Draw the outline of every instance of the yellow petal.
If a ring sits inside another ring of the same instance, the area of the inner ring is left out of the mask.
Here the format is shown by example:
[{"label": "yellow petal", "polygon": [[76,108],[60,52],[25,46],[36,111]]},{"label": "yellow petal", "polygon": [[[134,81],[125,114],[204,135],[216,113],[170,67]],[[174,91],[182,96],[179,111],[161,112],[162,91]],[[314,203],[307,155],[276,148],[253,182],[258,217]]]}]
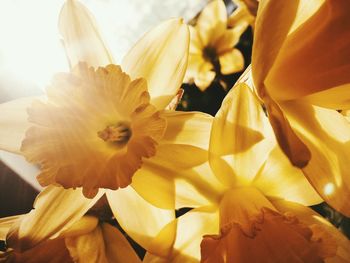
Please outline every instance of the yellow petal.
[{"label": "yellow petal", "polygon": [[254,186],[267,196],[281,198],[289,201],[293,201],[308,206],[315,205],[323,201],[311,185],[304,175],[301,169],[295,168],[289,161],[278,146],[276,146],[269,156],[263,167],[253,181]]},{"label": "yellow petal", "polygon": [[90,232],[83,235],[74,236],[64,239],[71,255],[75,262],[97,263],[137,263],[141,262],[135,252],[122,233],[117,228],[105,223],[95,228]]},{"label": "yellow petal", "polygon": [[[176,166],[176,163],[170,165],[166,163],[161,159],[155,158],[153,163],[145,162],[144,166],[135,175],[133,179],[132,186],[145,200],[158,207],[166,209],[178,209],[184,207],[195,207],[202,206],[217,202],[220,198],[221,193],[225,187],[220,183],[212,172],[207,162],[194,168],[182,169]],[[173,156],[173,159],[178,158],[182,156],[176,157],[173,155],[168,155],[169,157]],[[199,154],[192,151],[191,155]]]},{"label": "yellow petal", "polygon": [[107,198],[114,215],[123,229],[138,243],[147,250],[151,246],[152,240],[165,225],[175,218],[175,214],[173,210],[166,210],[160,209],[150,204],[143,199],[129,186],[129,187],[115,191],[107,190]]},{"label": "yellow petal", "polygon": [[[165,249],[161,246],[158,247],[158,252],[156,248],[151,253],[159,257],[157,257],[150,255],[145,258],[149,258],[145,262],[170,262],[174,263],[191,262],[200,262],[200,244],[204,235],[211,234],[217,234],[219,231],[219,215],[218,210],[214,207],[202,207],[194,209],[182,216],[181,216],[167,225],[159,234],[155,239],[156,244],[158,240],[166,240],[173,243],[172,247],[167,254],[164,254]],[[175,236],[171,236],[169,229],[176,229]],[[159,258],[160,255],[164,261]]]},{"label": "yellow petal", "polygon": [[0,218],[0,240],[5,240],[6,238],[6,236],[9,230],[16,221],[19,220],[20,216],[18,215],[19,216],[15,215],[17,216],[13,216],[2,218]]},{"label": "yellow petal", "polygon": [[242,53],[237,49],[236,49],[231,50],[233,51],[227,52],[219,56],[220,67],[222,75],[223,74],[230,74],[241,71],[244,69],[244,59]]},{"label": "yellow petal", "polygon": [[[148,90],[152,98],[152,102],[157,108],[161,109],[165,108],[176,94],[182,83],[185,73],[188,59],[189,37],[189,33],[188,26],[184,24],[181,19],[173,19],[162,23],[144,35],[128,53],[124,58],[122,62],[122,68],[133,78],[143,77],[147,80]],[[159,97],[164,99],[159,104]]]},{"label": "yellow petal", "polygon": [[350,138],[350,124],[342,114],[334,110],[330,110],[310,105],[295,101],[291,101],[282,105],[284,111],[292,127],[299,137],[311,152],[311,159],[308,164],[303,170],[308,179],[323,199],[336,209],[345,214],[350,216],[350,205],[348,201],[350,185],[348,173],[348,167],[350,155],[350,150],[349,146]]},{"label": "yellow petal", "polygon": [[0,104],[0,149],[11,152],[16,153],[20,153],[20,149],[22,140],[24,139],[25,133],[29,126],[27,108],[30,107],[34,99],[38,99],[35,97],[29,97],[27,98],[23,98]]},{"label": "yellow petal", "polygon": [[210,164],[216,176],[226,185],[233,185],[237,184],[236,180],[238,179],[240,184],[248,184],[255,176],[260,168],[267,158],[270,151],[274,145],[273,134],[267,118],[259,102],[248,86],[244,83],[240,83],[232,89],[225,99],[221,107],[214,120],[210,140],[210,153],[209,158]]},{"label": "yellow petal", "polygon": [[65,243],[74,262],[78,262],[95,263],[95,262],[102,263],[107,263],[109,262],[106,256],[105,245],[101,228],[97,226],[95,229],[87,234],[70,237],[65,238]]},{"label": "yellow petal", "polygon": [[325,263],[341,263],[350,262],[350,243],[348,239],[337,229],[325,219],[321,216],[311,209],[302,205],[295,203],[282,200],[276,200],[272,201],[273,205],[280,211],[294,215],[303,223],[310,226],[314,229],[326,231],[330,235],[329,239],[335,240],[338,246],[334,257],[325,259]]},{"label": "yellow petal", "polygon": [[8,235],[8,244],[12,247],[19,250],[26,250],[48,239],[51,239],[56,237],[63,231],[67,229],[82,217],[96,202],[102,195],[103,191],[99,192],[94,199],[88,199],[83,196],[81,189],[71,190],[73,189],[67,190],[61,187],[49,186],[40,193],[34,204],[34,209],[28,214],[22,217],[18,225],[11,230]]},{"label": "yellow petal", "polygon": [[194,54],[190,53],[189,55],[188,66],[186,72],[185,79],[184,77],[184,82],[188,83],[192,83],[200,72],[202,68],[208,68],[208,70],[212,69],[213,67],[210,63],[205,61],[203,55],[201,54]]},{"label": "yellow petal", "polygon": [[62,232],[61,231],[60,237],[64,237],[64,238],[77,236],[87,234],[92,231],[98,226],[99,220],[94,216],[85,215],[66,230]]},{"label": "yellow petal", "polygon": [[213,70],[213,66],[211,63],[207,62],[204,63],[199,66],[198,71],[198,72],[196,76],[194,78],[194,82],[197,87],[202,91],[205,91],[210,85],[213,81],[216,75],[216,74]]},{"label": "yellow petal", "polygon": [[103,66],[113,63],[113,59],[103,41],[96,25],[93,17],[84,5],[77,0],[67,0],[63,6],[59,18],[59,26],[60,32],[63,38],[63,42],[71,67],[73,67],[80,62],[85,62],[94,67]]},{"label": "yellow petal", "polygon": [[256,13],[258,4],[257,0],[236,0],[234,1],[238,6],[237,8],[228,19],[228,26],[232,27],[233,28],[237,28],[238,26],[242,32],[243,33],[248,26],[252,25],[253,27],[255,18],[254,17],[250,12],[250,10],[254,11],[256,17]]},{"label": "yellow petal", "polygon": [[308,163],[311,157],[311,153],[307,147],[294,132],[289,122],[280,106],[267,95],[266,95],[264,99],[266,109],[271,125],[273,128],[278,142],[280,146],[283,151],[288,157],[292,164],[297,167],[301,168],[305,167]]},{"label": "yellow petal", "polygon": [[206,46],[210,44],[215,43],[218,38],[223,34],[226,29],[227,17],[226,8],[224,2],[221,0],[214,0],[207,5],[202,12],[198,18],[196,26],[200,36],[203,45]]},{"label": "yellow petal", "polygon": [[[270,87],[264,84],[264,82],[276,59],[285,43],[287,36],[295,31],[309,18],[317,11],[324,1],[316,0],[305,0],[284,2],[276,0],[270,0],[268,1],[262,1],[259,5],[258,15],[256,21],[256,26],[254,34],[255,42],[254,40],[252,59],[253,77],[260,96],[264,98],[265,88],[270,91]],[[270,96],[276,96],[272,91]]]},{"label": "yellow petal", "polygon": [[102,224],[101,229],[102,227],[102,232],[105,244],[106,253],[106,257],[107,257],[110,263],[140,263],[141,261],[123,234],[114,227],[108,224]]},{"label": "yellow petal", "polygon": [[226,30],[224,34],[218,39],[214,45],[215,47],[216,52],[218,55],[222,55],[227,52],[231,51],[233,48],[239,41],[241,35],[244,31],[242,27],[234,27],[234,28]]},{"label": "yellow petal", "polygon": [[199,33],[197,29],[198,28],[192,27],[194,26],[189,26],[190,36],[190,44],[189,51],[190,55],[193,54],[201,55],[204,47],[203,46],[202,42],[200,38]]},{"label": "yellow petal", "polygon": [[[350,38],[350,23],[347,10],[350,10],[350,2],[345,0],[339,1],[310,1],[315,3],[308,5],[314,7],[313,14],[307,20],[288,36],[270,73],[265,82],[266,87],[274,98],[280,100],[286,100],[298,98],[302,96],[344,85],[349,89],[350,77],[348,73],[350,69],[350,54],[349,50]],[[346,92],[341,95],[344,98],[334,97],[328,97],[328,101],[333,99],[332,103],[336,103],[345,99],[350,99],[350,93]],[[329,41],[329,39],[334,39],[334,41]],[[279,21],[275,24],[279,25]],[[307,4],[304,5],[308,8]]]},{"label": "yellow petal", "polygon": [[209,143],[208,137],[209,138],[211,126],[213,119],[213,117],[208,114],[203,113],[199,112],[186,112],[166,111],[161,114],[167,121],[167,127],[164,135],[160,143],[185,144],[201,148],[207,151]]}]

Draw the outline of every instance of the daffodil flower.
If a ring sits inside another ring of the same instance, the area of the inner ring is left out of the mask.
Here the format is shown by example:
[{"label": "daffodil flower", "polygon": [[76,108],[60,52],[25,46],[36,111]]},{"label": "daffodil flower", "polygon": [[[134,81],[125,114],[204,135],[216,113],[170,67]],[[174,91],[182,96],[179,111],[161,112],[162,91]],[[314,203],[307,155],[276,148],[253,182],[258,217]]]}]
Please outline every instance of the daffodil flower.
[{"label": "daffodil flower", "polygon": [[[47,89],[47,96],[35,99],[25,98],[0,104],[0,149],[24,155],[28,161],[39,165],[41,170],[37,178],[42,186],[57,184],[67,188],[82,187],[85,196],[91,198],[95,196],[100,188],[115,190],[129,185],[133,177],[152,177],[153,172],[165,176],[162,168],[169,166],[176,169],[178,173],[206,160],[206,139],[212,118],[205,114],[164,110],[176,95],[184,77],[187,63],[189,39],[188,27],[179,19],[166,21],[145,35],[126,55],[121,66],[112,65],[113,61],[99,34],[91,16],[84,6],[75,0],[68,0],[63,7],[60,15],[59,24],[67,54],[72,67],[70,72],[55,75],[51,84]],[[181,156],[174,163],[174,154]],[[138,186],[146,188],[152,182]]]},{"label": "daffodil flower", "polygon": [[256,89],[259,96],[263,100],[280,146],[287,155],[293,164],[301,168],[308,179],[325,201],[341,212],[348,216],[350,215],[349,191],[350,186],[348,165],[350,161],[350,124],[338,110],[345,110],[349,108],[350,58],[349,46],[350,42],[350,21],[347,13],[350,8],[350,2],[345,0],[335,1],[283,1],[265,0],[260,2],[256,23],[252,62],[252,73]]},{"label": "daffodil flower", "polygon": [[[5,260],[5,262],[44,262],[48,263],[59,262],[69,263],[78,262],[94,263],[98,262],[133,263],[137,263],[141,262],[137,255],[122,233],[108,223],[99,223],[98,218],[88,215],[84,216],[67,230],[63,232],[57,237],[51,240],[47,240],[32,248],[25,251],[21,252],[8,248],[6,252],[0,253],[0,261]],[[25,215],[0,219],[0,231],[5,234],[9,231],[11,227],[17,224]],[[6,236],[2,234],[0,237],[1,240],[5,240]],[[8,244],[9,248],[12,245]]]},{"label": "daffodil flower", "polygon": [[193,209],[167,225],[158,235],[158,239],[169,246],[160,247],[157,253],[148,253],[143,262],[210,262],[248,263],[257,262],[261,263],[300,262],[308,263],[317,262],[350,262],[350,243],[340,232],[307,206],[323,201],[309,183],[300,169],[293,167],[276,144],[271,127],[259,101],[251,89],[244,83],[240,83],[229,92],[214,120],[210,140],[210,168],[205,164],[198,167],[198,172],[206,175],[205,179],[211,181],[212,189],[210,201],[197,206]]},{"label": "daffodil flower", "polygon": [[190,26],[191,38],[190,46],[189,63],[186,75],[185,81],[188,82],[194,81],[197,87],[204,91],[211,83],[215,77],[215,72],[217,65],[222,74],[229,74],[241,71],[244,67],[244,58],[240,51],[234,47],[238,42],[241,35],[249,25],[247,16],[243,15],[240,9],[235,12],[231,17],[229,21],[233,28],[228,28],[228,19],[225,5],[222,0],[216,0],[211,2],[207,5],[199,16],[195,27]]}]

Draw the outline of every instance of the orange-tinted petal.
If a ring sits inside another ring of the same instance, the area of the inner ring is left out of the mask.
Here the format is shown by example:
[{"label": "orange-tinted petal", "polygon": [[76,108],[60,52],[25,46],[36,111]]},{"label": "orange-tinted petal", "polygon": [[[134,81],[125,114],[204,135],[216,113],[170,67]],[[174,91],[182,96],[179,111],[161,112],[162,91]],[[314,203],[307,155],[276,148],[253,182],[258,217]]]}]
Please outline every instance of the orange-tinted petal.
[{"label": "orange-tinted petal", "polygon": [[42,171],[38,178],[41,185],[45,186],[53,183],[57,183],[67,188],[83,186],[84,194],[92,198],[100,187],[114,189],[127,186],[136,170],[142,166],[142,158],[148,158],[154,155],[157,142],[163,135],[166,123],[154,106],[150,105],[146,81],[142,79],[130,80],[129,76],[122,72],[120,67],[112,65],[95,70],[84,64],[80,64],[69,74],[60,74],[55,77],[51,86],[48,91],[48,103],[37,102],[29,111],[29,119],[33,125],[27,132],[26,137],[22,144],[22,150],[28,161],[40,164]]},{"label": "orange-tinted petal", "polygon": [[284,111],[292,127],[298,136],[309,149],[311,153],[311,158],[308,165],[302,169],[308,179],[322,198],[336,209],[345,214],[350,215],[350,205],[348,201],[350,194],[350,185],[348,168],[350,153],[349,143],[350,141],[350,124],[346,118],[340,113],[336,111],[323,108],[296,101],[291,101],[282,105]]}]

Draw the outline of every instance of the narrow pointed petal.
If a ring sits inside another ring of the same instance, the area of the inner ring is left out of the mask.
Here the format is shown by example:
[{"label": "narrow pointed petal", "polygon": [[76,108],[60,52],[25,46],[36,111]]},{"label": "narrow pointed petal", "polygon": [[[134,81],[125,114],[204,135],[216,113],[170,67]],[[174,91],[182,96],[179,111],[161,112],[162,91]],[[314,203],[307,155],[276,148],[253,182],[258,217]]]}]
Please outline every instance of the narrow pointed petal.
[{"label": "narrow pointed petal", "polygon": [[186,112],[166,111],[162,113],[162,117],[166,118],[167,122],[167,127],[164,135],[161,141],[161,143],[185,144],[201,148],[207,151],[209,144],[209,140],[208,140],[213,119],[213,117],[208,114],[203,113],[199,112]]},{"label": "narrow pointed petal", "polygon": [[283,103],[283,109],[294,130],[303,142],[309,149],[311,153],[311,158],[307,166],[302,170],[308,179],[324,200],[336,209],[348,216],[350,215],[350,205],[348,201],[350,194],[350,186],[348,166],[350,159],[350,150],[349,146],[350,140],[350,124],[346,118],[340,113],[334,110],[330,110],[296,101]]},{"label": "narrow pointed petal", "polygon": [[122,60],[122,67],[133,79],[141,77],[147,79],[148,89],[151,96],[153,105],[160,109],[164,109],[176,94],[183,81],[187,65],[189,44],[189,30],[187,25],[185,25],[181,19],[173,19],[164,22],[150,31],[141,38]]},{"label": "narrow pointed petal", "polygon": [[295,216],[303,223],[310,226],[313,232],[324,232],[328,233],[327,239],[335,241],[337,246],[336,253],[333,257],[327,258],[325,260],[326,263],[341,263],[350,262],[350,241],[337,229],[325,219],[314,211],[308,207],[295,203],[282,200],[276,200],[272,201],[273,205],[281,212],[287,213]]},{"label": "narrow pointed petal", "polygon": [[248,86],[243,83],[234,87],[226,97],[221,107],[214,120],[210,140],[210,153],[209,158],[210,164],[215,174],[225,185],[234,185],[238,179],[242,184],[249,184],[267,158],[269,153],[274,145],[273,134],[267,118],[259,102]]},{"label": "narrow pointed petal", "polygon": [[34,99],[39,99],[36,97],[27,97],[0,104],[0,149],[11,152],[16,153],[20,153],[20,149],[22,141],[24,138],[26,130],[28,129],[30,125],[27,119],[28,117],[27,108],[30,107]]},{"label": "narrow pointed petal", "polygon": [[63,38],[63,42],[71,67],[73,67],[80,62],[86,62],[89,66],[98,67],[113,63],[113,59],[102,39],[93,17],[86,7],[77,0],[67,0],[63,6],[59,18],[59,26],[60,32]]},{"label": "narrow pointed petal", "polygon": [[92,199],[85,198],[81,189],[70,189],[68,190],[61,187],[49,186],[40,193],[34,204],[34,209],[28,214],[22,217],[19,223],[12,228],[8,235],[8,242],[9,246],[21,251],[31,248],[43,241],[57,237],[60,233],[70,227],[84,215],[96,202],[102,195],[104,191],[101,191]]},{"label": "narrow pointed petal", "polygon": [[230,74],[241,71],[244,69],[244,59],[242,53],[237,49],[233,49],[232,51],[222,54],[219,58],[221,70],[222,75],[223,74]]},{"label": "narrow pointed petal", "polygon": [[173,210],[168,210],[160,209],[150,204],[137,194],[130,186],[116,191],[108,190],[106,195],[111,208],[114,215],[123,229],[138,243],[147,250],[149,249],[153,241],[152,240],[165,225],[175,218],[175,214]]},{"label": "narrow pointed petal", "polygon": [[259,189],[266,196],[275,197],[299,203],[308,206],[314,205],[323,202],[322,198],[317,193],[304,175],[301,169],[295,168],[289,161],[277,145],[270,154],[265,164],[253,181],[253,185]]}]

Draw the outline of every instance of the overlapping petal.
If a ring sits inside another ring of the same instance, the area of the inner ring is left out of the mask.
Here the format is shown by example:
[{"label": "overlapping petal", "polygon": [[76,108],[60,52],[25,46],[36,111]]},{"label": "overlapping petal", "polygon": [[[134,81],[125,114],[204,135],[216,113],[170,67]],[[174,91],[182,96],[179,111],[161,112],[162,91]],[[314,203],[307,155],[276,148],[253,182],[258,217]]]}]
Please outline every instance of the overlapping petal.
[{"label": "overlapping petal", "polygon": [[267,196],[284,199],[308,206],[317,204],[323,201],[321,198],[313,188],[303,173],[302,170],[292,166],[287,157],[283,153],[279,147],[277,145],[271,152],[265,164],[254,179],[253,184],[256,187]]},{"label": "overlapping petal", "polygon": [[164,22],[153,29],[144,35],[127,54],[122,61],[122,67],[133,79],[141,77],[147,79],[148,89],[151,96],[153,105],[160,109],[164,109],[176,94],[182,83],[186,70],[188,58],[189,38],[190,38],[188,28],[181,19],[173,19]]},{"label": "overlapping petal", "polygon": [[49,186],[40,193],[35,202],[34,209],[28,214],[22,217],[20,221],[14,225],[8,234],[7,238],[9,246],[17,250],[22,251],[29,249],[48,239],[51,239],[56,237],[63,231],[67,229],[80,219],[96,202],[102,195],[104,191],[100,191],[93,199],[88,199],[83,196],[81,188],[75,190],[71,189],[67,190],[61,187]]},{"label": "overlapping petal", "polygon": [[174,210],[166,210],[157,208],[146,201],[141,197],[129,186],[129,187],[115,191],[108,190],[106,195],[109,203],[114,215],[123,229],[138,243],[147,250],[151,248],[153,239],[163,227],[175,218],[175,214]]},{"label": "overlapping petal", "polygon": [[350,209],[348,199],[350,195],[350,187],[348,167],[349,161],[350,124],[342,114],[336,111],[314,106],[298,101],[292,101],[283,103],[283,110],[287,115],[294,130],[311,151],[311,159],[309,163],[303,170],[308,179],[325,201],[346,215],[350,215]]},{"label": "overlapping petal", "polygon": [[237,184],[237,179],[239,184],[249,184],[265,161],[274,144],[272,131],[262,107],[249,87],[245,83],[240,83],[232,89],[225,99],[221,107],[214,120],[210,140],[210,154],[209,159],[211,167],[218,178],[227,185],[233,185]]}]

